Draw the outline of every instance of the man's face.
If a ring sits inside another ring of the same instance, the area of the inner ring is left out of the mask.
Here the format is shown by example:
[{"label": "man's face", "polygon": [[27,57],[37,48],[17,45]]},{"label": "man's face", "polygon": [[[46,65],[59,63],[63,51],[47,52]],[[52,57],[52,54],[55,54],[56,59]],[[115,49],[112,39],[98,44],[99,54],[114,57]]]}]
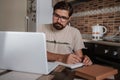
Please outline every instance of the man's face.
[{"label": "man's face", "polygon": [[69,14],[70,13],[66,10],[64,10],[58,9],[54,11],[53,16],[53,27],[58,30],[62,30],[64,27],[65,29],[65,27],[68,23],[70,19]]}]

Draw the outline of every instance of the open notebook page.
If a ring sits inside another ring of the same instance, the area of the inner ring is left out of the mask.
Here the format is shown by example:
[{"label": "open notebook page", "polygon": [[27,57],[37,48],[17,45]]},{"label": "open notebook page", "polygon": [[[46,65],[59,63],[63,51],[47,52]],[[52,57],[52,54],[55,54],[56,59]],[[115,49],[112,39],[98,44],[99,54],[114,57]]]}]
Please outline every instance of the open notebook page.
[{"label": "open notebook page", "polygon": [[81,67],[85,64],[81,63],[71,64],[67,64],[60,62],[55,62],[58,63],[60,65],[73,69],[80,67]]}]

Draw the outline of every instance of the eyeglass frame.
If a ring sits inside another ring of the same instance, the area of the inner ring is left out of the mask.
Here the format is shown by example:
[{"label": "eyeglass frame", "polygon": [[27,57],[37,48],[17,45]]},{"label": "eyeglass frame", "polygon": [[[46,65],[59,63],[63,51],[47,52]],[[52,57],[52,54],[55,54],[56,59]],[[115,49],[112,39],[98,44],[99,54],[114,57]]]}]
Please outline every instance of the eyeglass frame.
[{"label": "eyeglass frame", "polygon": [[55,17],[58,19],[62,19],[60,20],[63,21],[63,22],[68,20],[69,18],[70,17],[62,16],[61,16],[54,12],[53,15]]}]

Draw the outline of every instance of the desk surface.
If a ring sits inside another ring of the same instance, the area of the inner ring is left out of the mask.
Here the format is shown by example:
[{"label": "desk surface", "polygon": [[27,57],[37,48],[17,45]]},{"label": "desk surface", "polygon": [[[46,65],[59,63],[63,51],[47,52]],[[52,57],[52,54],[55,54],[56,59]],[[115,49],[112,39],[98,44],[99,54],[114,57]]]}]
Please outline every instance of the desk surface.
[{"label": "desk surface", "polygon": [[[71,72],[74,71],[75,76],[78,76],[91,80],[89,79],[94,80],[102,80],[100,79],[107,77],[105,76],[110,76],[116,74],[117,74],[117,70],[110,67],[106,67],[98,65],[91,65],[91,66],[80,68],[74,69],[76,70],[71,70]],[[58,66],[50,75],[46,75],[36,74],[26,73],[14,71],[8,71],[10,72],[3,74],[5,75],[0,75],[0,80],[52,80],[55,75],[53,75],[57,72],[59,72],[59,73],[63,71],[64,69],[65,71],[65,67],[61,66]],[[0,70],[0,74],[2,72],[4,72],[4,70]],[[72,76],[74,75],[69,74],[71,75],[67,75],[71,77]],[[68,80],[70,79],[66,79],[64,80]]]},{"label": "desk surface", "polygon": [[[14,71],[0,70],[0,80],[53,80],[51,79],[55,76],[53,75],[47,75],[35,74],[22,72]],[[57,72],[61,72],[65,67],[59,66],[51,73]]]}]

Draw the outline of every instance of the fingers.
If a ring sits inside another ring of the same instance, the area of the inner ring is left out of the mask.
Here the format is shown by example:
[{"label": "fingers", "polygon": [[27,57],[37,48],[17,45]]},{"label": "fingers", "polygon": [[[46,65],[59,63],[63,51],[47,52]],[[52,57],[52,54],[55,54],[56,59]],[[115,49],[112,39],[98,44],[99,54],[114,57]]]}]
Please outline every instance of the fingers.
[{"label": "fingers", "polygon": [[70,54],[68,57],[67,62],[69,64],[73,64],[77,63],[81,61],[80,57],[78,57],[78,56],[74,54]]},{"label": "fingers", "polygon": [[66,63],[69,64],[73,64],[77,63],[82,62],[86,65],[92,65],[93,64],[89,57],[86,55],[85,56],[80,58],[80,57],[74,54],[70,54],[67,59]]},{"label": "fingers", "polygon": [[85,55],[84,58],[83,63],[86,65],[92,65],[92,62],[89,57]]}]

